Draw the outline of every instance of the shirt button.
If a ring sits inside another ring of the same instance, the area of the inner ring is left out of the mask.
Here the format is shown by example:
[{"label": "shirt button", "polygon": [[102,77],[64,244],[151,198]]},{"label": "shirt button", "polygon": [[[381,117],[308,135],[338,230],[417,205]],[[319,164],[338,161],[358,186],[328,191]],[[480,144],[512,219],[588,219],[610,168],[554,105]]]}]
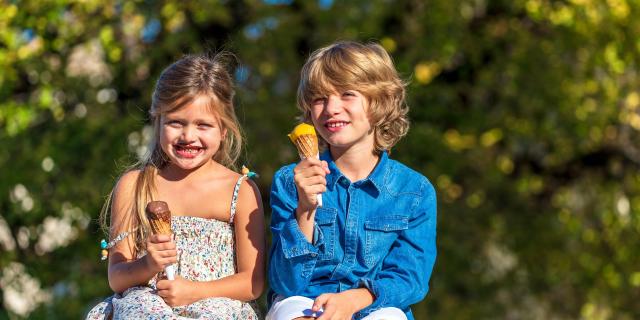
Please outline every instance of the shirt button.
[{"label": "shirt button", "polygon": [[339,184],[344,187],[348,187],[349,185],[349,183],[346,178],[342,177],[341,177],[339,181]]},{"label": "shirt button", "polygon": [[316,257],[317,255],[317,253],[311,253],[311,255],[310,253],[311,257]]}]

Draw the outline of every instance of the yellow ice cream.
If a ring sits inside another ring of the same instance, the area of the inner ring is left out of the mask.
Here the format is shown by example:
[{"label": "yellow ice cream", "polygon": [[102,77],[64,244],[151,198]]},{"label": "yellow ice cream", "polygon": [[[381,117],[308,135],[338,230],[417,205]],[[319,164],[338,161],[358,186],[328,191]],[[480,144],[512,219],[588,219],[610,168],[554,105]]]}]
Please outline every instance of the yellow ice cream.
[{"label": "yellow ice cream", "polygon": [[293,143],[300,137],[304,135],[311,135],[315,136],[316,135],[315,128],[311,125],[304,123],[300,123],[302,124],[297,125],[293,130],[288,136]]}]

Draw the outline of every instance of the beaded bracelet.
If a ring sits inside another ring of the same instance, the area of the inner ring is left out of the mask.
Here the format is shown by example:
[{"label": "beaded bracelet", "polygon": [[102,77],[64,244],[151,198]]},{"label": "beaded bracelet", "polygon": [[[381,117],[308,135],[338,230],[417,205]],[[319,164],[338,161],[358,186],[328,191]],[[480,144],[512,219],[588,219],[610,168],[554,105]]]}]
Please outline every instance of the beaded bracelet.
[{"label": "beaded bracelet", "polygon": [[132,232],[128,231],[123,232],[118,235],[111,241],[107,243],[105,239],[100,240],[101,254],[101,260],[105,261],[108,257],[108,250],[115,246],[115,244],[116,244],[134,232],[135,232],[135,228]]}]

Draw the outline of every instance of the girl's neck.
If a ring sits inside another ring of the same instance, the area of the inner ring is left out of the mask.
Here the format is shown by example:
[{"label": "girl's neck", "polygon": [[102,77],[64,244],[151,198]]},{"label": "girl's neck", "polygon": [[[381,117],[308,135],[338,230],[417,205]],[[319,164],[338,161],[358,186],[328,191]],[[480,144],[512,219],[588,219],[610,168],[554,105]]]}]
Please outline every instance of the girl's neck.
[{"label": "girl's neck", "polygon": [[200,166],[189,170],[186,170],[179,167],[170,163],[167,166],[160,170],[160,175],[167,180],[172,181],[176,181],[188,179],[197,179],[206,175],[209,175],[214,172],[217,171],[219,164],[213,160],[211,160]]},{"label": "girl's neck", "polygon": [[353,147],[345,150],[340,150],[330,147],[331,155],[336,165],[340,170],[342,174],[346,176],[351,182],[355,182],[367,178],[376,166],[379,160],[380,156],[374,153],[373,150],[367,148],[365,149]]}]

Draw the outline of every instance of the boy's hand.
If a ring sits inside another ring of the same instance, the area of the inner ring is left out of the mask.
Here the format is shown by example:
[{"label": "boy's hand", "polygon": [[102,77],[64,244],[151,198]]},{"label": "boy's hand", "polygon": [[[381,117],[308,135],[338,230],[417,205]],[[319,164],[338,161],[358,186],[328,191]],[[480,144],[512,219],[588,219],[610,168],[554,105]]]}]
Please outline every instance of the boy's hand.
[{"label": "boy's hand", "polygon": [[160,280],[156,283],[157,293],[170,306],[172,307],[188,305],[201,299],[197,296],[196,283],[193,282],[180,277],[177,274],[174,280],[168,280],[164,279]]},{"label": "boy's hand", "polygon": [[374,300],[374,296],[365,288],[348,290],[340,293],[326,293],[319,296],[315,299],[312,309],[314,312],[323,309],[323,314],[316,320],[350,320],[355,313],[371,304]]},{"label": "boy's hand", "polygon": [[326,180],[325,176],[329,173],[328,165],[326,161],[322,161],[314,158],[307,158],[299,162],[294,169],[294,179],[298,193],[298,208],[299,212],[308,212],[314,210],[318,205],[316,195],[325,191],[326,191]]},{"label": "boy's hand", "polygon": [[156,234],[150,236],[147,242],[147,253],[144,258],[147,266],[154,274],[160,272],[168,265],[177,262],[177,253],[175,244],[170,235],[162,234]]}]

